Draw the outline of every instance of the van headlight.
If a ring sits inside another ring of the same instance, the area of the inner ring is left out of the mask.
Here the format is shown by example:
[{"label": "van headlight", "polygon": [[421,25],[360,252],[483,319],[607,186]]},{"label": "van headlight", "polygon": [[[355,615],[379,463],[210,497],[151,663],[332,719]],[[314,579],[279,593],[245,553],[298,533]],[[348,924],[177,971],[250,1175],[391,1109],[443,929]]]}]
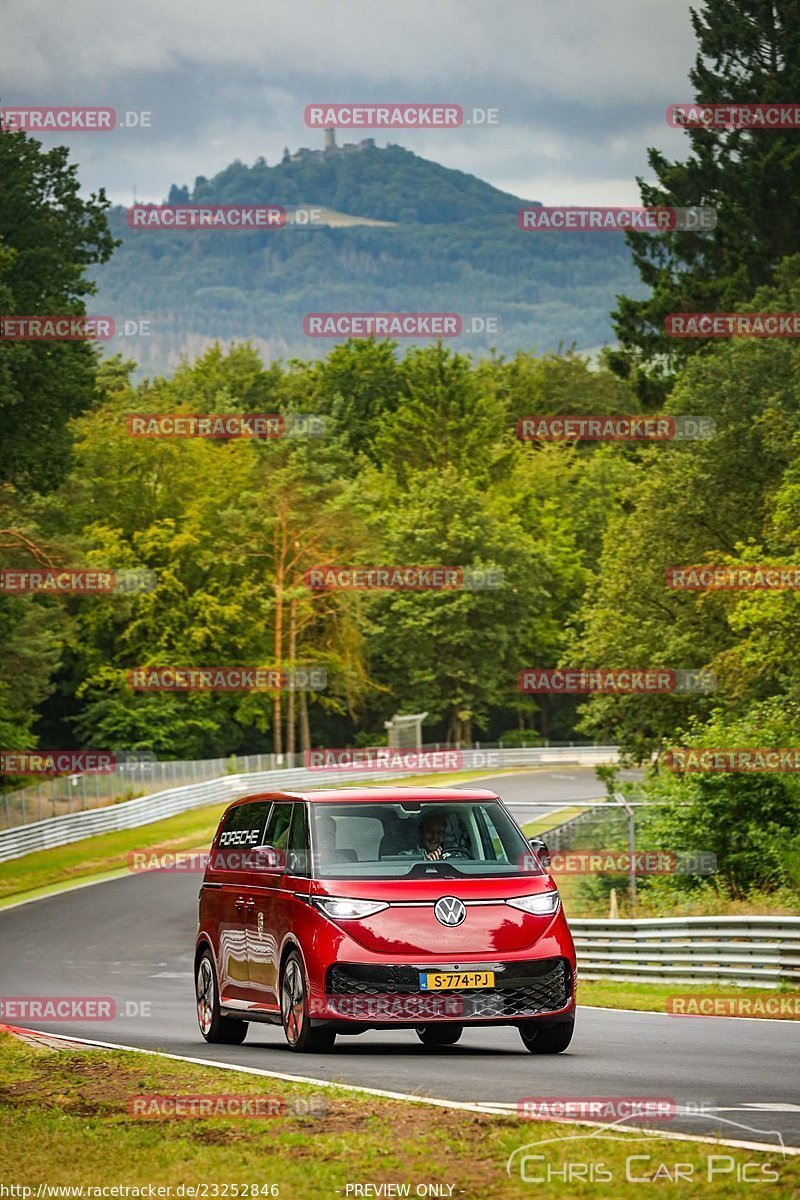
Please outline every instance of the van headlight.
[{"label": "van headlight", "polygon": [[507,904],[523,911],[536,915],[549,915],[555,913],[560,903],[560,897],[557,890],[551,890],[546,892],[514,898],[505,900]]},{"label": "van headlight", "polygon": [[387,903],[378,901],[357,899],[333,898],[318,898],[313,901],[326,915],[333,919],[352,919],[365,918],[374,915],[388,907]]}]

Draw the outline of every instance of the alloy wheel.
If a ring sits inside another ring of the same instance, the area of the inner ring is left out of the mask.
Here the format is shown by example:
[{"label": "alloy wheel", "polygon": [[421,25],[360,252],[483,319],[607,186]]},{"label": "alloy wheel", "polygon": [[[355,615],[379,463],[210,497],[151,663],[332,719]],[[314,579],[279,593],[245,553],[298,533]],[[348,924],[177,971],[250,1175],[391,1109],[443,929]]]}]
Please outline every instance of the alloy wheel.
[{"label": "alloy wheel", "polygon": [[214,1011],[214,981],[212,969],[208,958],[204,956],[199,965],[197,976],[197,1002],[198,1020],[201,1031],[204,1035],[208,1035],[213,1021]]},{"label": "alloy wheel", "polygon": [[305,1022],[305,992],[303,976],[300,966],[295,958],[290,958],[286,966],[283,979],[281,993],[281,1004],[282,1016],[287,1039],[292,1045],[296,1044],[302,1034]]}]

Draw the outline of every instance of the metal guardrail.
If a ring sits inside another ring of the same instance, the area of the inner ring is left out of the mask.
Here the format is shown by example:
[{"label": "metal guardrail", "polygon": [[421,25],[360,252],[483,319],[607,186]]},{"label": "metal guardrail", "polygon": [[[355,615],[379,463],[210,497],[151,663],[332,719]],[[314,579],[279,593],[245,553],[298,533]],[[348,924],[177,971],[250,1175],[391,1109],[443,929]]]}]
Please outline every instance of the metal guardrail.
[{"label": "metal guardrail", "polygon": [[[310,770],[301,767],[226,775],[204,782],[166,789],[151,795],[111,805],[49,818],[0,831],[0,861],[17,858],[37,850],[47,849],[104,833],[139,827],[204,805],[217,804],[221,806],[248,792],[317,787],[323,785],[350,783],[357,779],[367,781],[397,777],[398,773],[385,770]],[[490,771],[516,766],[557,765],[595,765],[616,759],[617,747],[580,747],[463,751],[461,769]]]},{"label": "metal guardrail", "polygon": [[782,916],[717,916],[709,917],[626,919],[569,919],[578,958],[580,980],[623,980],[629,982],[684,984],[730,984],[776,988],[784,984],[800,985],[800,917]]},{"label": "metal guardrail", "polygon": [[[212,759],[155,761],[132,753],[118,762],[115,770],[108,774],[77,774],[46,777],[25,787],[0,793],[0,829],[8,828],[101,807],[173,788],[210,781],[226,775],[293,769],[305,766],[304,754],[300,753],[278,756],[272,752]],[[561,756],[568,750],[581,754],[594,749],[589,746],[575,746],[532,747],[523,753],[545,753],[552,748]],[[514,748],[475,743],[473,750],[490,753],[515,754]],[[425,749],[448,749],[439,745]],[[571,761],[568,756],[557,761]]]},{"label": "metal guardrail", "polygon": [[145,754],[138,762],[135,754],[127,761],[122,762],[109,774],[72,774],[43,778],[37,783],[0,794],[0,826],[9,828],[50,818],[103,807],[129,799],[185,785],[206,782],[227,774],[273,770],[297,765],[302,756],[279,756],[269,753],[213,759],[150,761]]}]

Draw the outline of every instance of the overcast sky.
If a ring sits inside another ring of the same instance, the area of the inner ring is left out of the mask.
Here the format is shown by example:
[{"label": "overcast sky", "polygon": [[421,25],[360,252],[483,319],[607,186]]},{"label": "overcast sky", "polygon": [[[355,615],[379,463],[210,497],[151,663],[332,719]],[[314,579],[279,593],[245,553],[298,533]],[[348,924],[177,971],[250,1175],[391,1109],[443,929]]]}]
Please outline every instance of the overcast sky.
[{"label": "overcast sky", "polygon": [[466,108],[499,108],[498,126],[434,130],[360,131],[353,136],[375,136],[379,146],[391,140],[442,164],[469,172],[522,197],[547,203],[622,204],[639,202],[634,176],[647,173],[646,146],[657,145],[671,156],[684,156],[687,137],[665,125],[666,105],[693,97],[687,77],[696,50],[685,0],[298,0],[3,0],[0,64],[2,105],[108,105],[118,110],[152,112],[152,128],[41,137],[45,144],[68,141],[86,193],[103,185],[114,202],[164,199],[171,183],[192,183],[198,174],[211,176],[234,159],[278,161],[285,146],[321,146],[322,134],[305,126],[302,114],[307,103],[360,101],[455,102]]}]

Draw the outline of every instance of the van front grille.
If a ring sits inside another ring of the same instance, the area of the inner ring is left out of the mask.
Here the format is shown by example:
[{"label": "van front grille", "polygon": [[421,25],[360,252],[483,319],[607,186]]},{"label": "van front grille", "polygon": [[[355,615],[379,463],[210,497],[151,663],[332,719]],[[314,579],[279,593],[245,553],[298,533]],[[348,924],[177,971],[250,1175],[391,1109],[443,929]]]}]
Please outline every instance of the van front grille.
[{"label": "van front grille", "polygon": [[419,997],[431,1002],[448,999],[461,1001],[461,1016],[466,1019],[481,1019],[523,1018],[561,1010],[569,1003],[571,988],[569,963],[563,957],[523,962],[485,964],[486,968],[497,971],[495,988],[449,991],[422,990],[419,986],[420,968],[408,966],[349,964],[337,964],[329,969],[326,991],[329,1006],[339,1010],[344,1015],[352,1015],[351,1001],[356,998]]}]

